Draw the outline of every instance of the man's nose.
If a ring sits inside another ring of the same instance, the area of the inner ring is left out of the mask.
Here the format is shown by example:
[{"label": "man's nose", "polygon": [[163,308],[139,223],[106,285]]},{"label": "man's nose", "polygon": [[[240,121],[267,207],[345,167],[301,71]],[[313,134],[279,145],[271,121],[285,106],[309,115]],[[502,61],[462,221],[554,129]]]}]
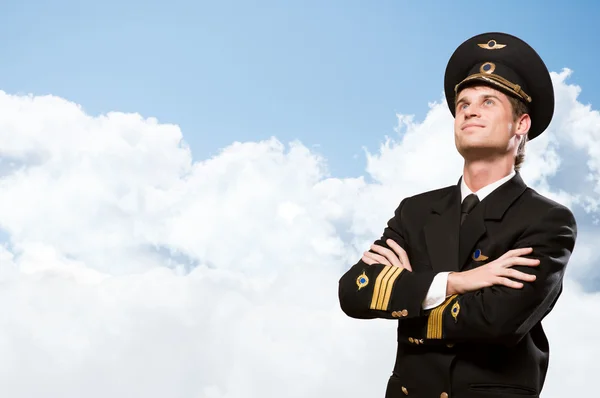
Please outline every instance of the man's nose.
[{"label": "man's nose", "polygon": [[465,113],[465,117],[467,118],[476,117],[480,116],[480,111],[479,107],[473,104],[469,106]]}]

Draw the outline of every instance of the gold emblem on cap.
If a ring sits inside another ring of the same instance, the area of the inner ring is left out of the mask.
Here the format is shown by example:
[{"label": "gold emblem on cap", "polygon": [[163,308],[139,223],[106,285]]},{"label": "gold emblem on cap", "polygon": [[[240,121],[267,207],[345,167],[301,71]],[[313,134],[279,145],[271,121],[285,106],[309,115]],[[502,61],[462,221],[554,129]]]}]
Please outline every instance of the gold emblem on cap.
[{"label": "gold emblem on cap", "polygon": [[494,72],[495,68],[495,64],[491,62],[487,62],[483,64],[482,65],[480,68],[480,72],[482,73],[491,74]]},{"label": "gold emblem on cap", "polygon": [[478,44],[478,46],[484,49],[489,50],[495,50],[504,48],[507,45],[503,44],[499,44],[496,40],[492,39],[486,43],[482,44]]}]

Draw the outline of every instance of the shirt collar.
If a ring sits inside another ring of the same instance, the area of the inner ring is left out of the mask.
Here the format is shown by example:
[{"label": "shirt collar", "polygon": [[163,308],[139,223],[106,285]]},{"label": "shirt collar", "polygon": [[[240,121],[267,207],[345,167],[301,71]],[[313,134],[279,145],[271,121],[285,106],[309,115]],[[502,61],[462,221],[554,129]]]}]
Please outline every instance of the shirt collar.
[{"label": "shirt collar", "polygon": [[464,180],[464,175],[461,179],[461,203],[465,198],[465,197],[472,193],[475,193],[479,199],[481,201],[496,189],[509,180],[516,174],[515,170],[513,169],[510,174],[509,174],[503,178],[485,186],[476,192],[473,192],[469,189]]}]

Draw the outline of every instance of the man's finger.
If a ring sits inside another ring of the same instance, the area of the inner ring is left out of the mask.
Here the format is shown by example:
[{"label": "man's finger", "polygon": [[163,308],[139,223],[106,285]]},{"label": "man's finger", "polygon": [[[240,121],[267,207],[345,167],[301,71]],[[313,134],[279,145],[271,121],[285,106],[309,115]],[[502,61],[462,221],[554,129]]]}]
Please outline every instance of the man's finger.
[{"label": "man's finger", "polygon": [[372,250],[382,255],[393,265],[398,267],[402,267],[403,265],[400,260],[396,255],[396,254],[389,249],[386,248],[378,245],[373,244],[371,247]]},{"label": "man's finger", "polygon": [[393,240],[389,238],[386,242],[395,252],[399,257],[403,267],[410,271],[412,271],[411,265],[406,252],[402,247]]},{"label": "man's finger", "polygon": [[505,271],[504,276],[519,280],[532,282],[536,280],[536,276],[518,271],[514,269],[505,269]]},{"label": "man's finger", "polygon": [[510,279],[502,277],[499,277],[495,284],[496,285],[503,285],[512,288],[516,289],[520,289],[523,287],[523,283],[510,280]]},{"label": "man's finger", "polygon": [[530,247],[526,247],[528,248],[522,248],[510,250],[505,253],[501,258],[505,258],[521,256],[528,254],[529,254],[534,250]]},{"label": "man's finger", "polygon": [[376,261],[364,255],[363,255],[361,259],[362,261],[368,265],[372,265],[376,263]]},{"label": "man's finger", "polygon": [[505,262],[505,267],[510,267],[518,265],[525,266],[538,266],[540,262],[539,259],[532,259],[520,257],[512,257]]},{"label": "man's finger", "polygon": [[364,253],[363,257],[366,257],[374,261],[374,262],[369,265],[371,265],[375,263],[377,263],[385,265],[392,265],[386,258],[377,254],[373,253],[367,251],[367,252]]}]

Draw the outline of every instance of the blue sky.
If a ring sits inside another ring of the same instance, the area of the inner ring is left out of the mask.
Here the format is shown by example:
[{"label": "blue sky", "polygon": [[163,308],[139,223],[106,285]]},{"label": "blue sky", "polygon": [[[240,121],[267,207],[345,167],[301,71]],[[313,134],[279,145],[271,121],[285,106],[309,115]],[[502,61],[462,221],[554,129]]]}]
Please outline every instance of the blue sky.
[{"label": "blue sky", "polygon": [[597,88],[600,78],[592,56],[599,47],[600,29],[595,18],[600,10],[598,3],[581,2],[576,5],[556,1],[532,2],[506,1],[494,4],[458,2],[358,1],[222,1],[216,2],[166,1],[86,2],[60,0],[55,2],[25,1],[5,5],[0,16],[1,51],[0,88],[10,93],[54,94],[79,103],[92,115],[114,110],[139,113],[180,125],[196,159],[205,159],[233,141],[260,140],[274,135],[285,143],[297,139],[321,152],[328,160],[332,174],[340,178],[364,174],[363,145],[374,151],[386,135],[395,135],[396,113],[411,114],[422,120],[429,102],[438,100],[442,92],[443,73],[448,57],[459,43],[478,32],[502,30],[525,38],[541,53],[551,70],[558,71],[565,67],[575,70],[570,82],[584,86],[580,100],[598,106],[600,99]]},{"label": "blue sky", "polygon": [[[423,122],[430,102],[441,100],[443,73],[450,55],[463,40],[486,31],[508,31],[530,41],[554,72],[566,67],[575,71],[565,83],[565,73],[554,80],[558,100],[556,129],[529,147],[523,172],[526,183],[574,208],[580,232],[561,298],[544,323],[552,353],[544,398],[594,396],[600,318],[591,316],[600,307],[600,75],[595,61],[600,36],[598,3],[345,1],[13,1],[0,9],[0,302],[6,303],[0,328],[0,382],[7,397],[382,397],[397,351],[394,323],[358,322],[342,314],[337,300],[337,280],[375,239],[378,238],[402,197],[457,181],[462,164],[452,145],[450,118],[445,105],[434,106],[425,121],[408,130],[385,150],[378,149],[386,136],[395,136],[396,114],[413,114]],[[179,146],[179,131],[162,123],[179,124],[196,161],[214,157],[213,161],[190,166],[188,152]],[[374,152],[369,171],[376,183],[347,178],[366,174],[363,146]],[[333,178],[327,179],[315,164],[312,148],[328,160]],[[274,136],[283,143],[300,140],[309,148],[292,145],[288,154],[271,141],[256,142]],[[55,97],[29,100],[20,94],[53,94]],[[158,119],[160,123],[138,119],[132,112]],[[112,111],[126,114],[92,117]]]}]

